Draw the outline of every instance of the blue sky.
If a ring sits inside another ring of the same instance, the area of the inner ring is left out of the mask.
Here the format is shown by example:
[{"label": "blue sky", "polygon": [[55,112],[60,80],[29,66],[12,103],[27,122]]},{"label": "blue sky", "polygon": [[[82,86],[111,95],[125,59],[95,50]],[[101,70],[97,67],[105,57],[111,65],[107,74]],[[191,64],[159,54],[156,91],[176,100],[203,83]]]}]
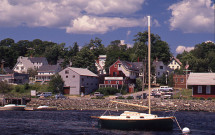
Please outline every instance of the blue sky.
[{"label": "blue sky", "polygon": [[7,38],[13,38],[16,42],[20,40],[27,40],[31,41],[35,39],[40,39],[46,41],[52,41],[58,43],[66,43],[66,46],[71,46],[75,41],[81,46],[89,43],[90,39],[100,38],[105,46],[109,45],[110,42],[116,40],[125,40],[125,43],[132,47],[134,37],[137,33],[147,30],[147,16],[151,15],[151,32],[160,36],[162,40],[167,42],[171,48],[171,52],[175,55],[185,50],[189,51],[197,44],[210,40],[214,42],[215,40],[214,13],[214,4],[213,0],[44,0],[0,0],[0,40]]}]

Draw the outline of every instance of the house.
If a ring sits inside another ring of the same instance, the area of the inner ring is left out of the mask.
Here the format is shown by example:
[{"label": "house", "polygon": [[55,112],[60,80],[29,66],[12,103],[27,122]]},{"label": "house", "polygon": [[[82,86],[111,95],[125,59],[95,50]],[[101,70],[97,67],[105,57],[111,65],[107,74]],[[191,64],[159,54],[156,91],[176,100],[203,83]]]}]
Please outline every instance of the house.
[{"label": "house", "polygon": [[63,70],[59,72],[59,73],[64,81],[64,94],[76,95],[80,95],[81,93],[86,94],[88,94],[98,89],[98,76],[92,72],[87,69],[81,68],[68,67]]},{"label": "house", "polygon": [[168,67],[174,70],[176,69],[180,69],[182,66],[182,64],[179,59],[178,59],[173,56],[170,60],[170,64],[169,62]]},{"label": "house", "polygon": [[105,68],[106,56],[107,55],[99,55],[98,60],[96,60],[95,65],[97,68],[97,70],[98,74],[106,74]]},{"label": "house", "polygon": [[153,66],[155,67],[155,74],[156,78],[159,78],[163,76],[164,75],[168,75],[174,70],[172,69],[167,66],[161,61],[156,60],[153,62]]},{"label": "house", "polygon": [[18,73],[14,73],[10,74],[0,74],[0,81],[5,81],[10,84],[24,84],[29,83],[29,75],[28,74]]},{"label": "house", "polygon": [[[113,87],[118,89],[122,87],[122,85],[128,85],[137,83],[136,82],[136,78],[140,76],[142,76],[143,68],[143,63],[141,62],[132,62],[122,61],[118,59],[118,60],[109,67],[109,77],[105,77],[104,82],[104,84],[100,84],[99,87]],[[133,86],[135,85],[131,85]]]},{"label": "house", "polygon": [[187,84],[192,87],[192,96],[195,97],[200,97],[207,98],[212,97],[210,98],[215,98],[215,73],[190,73],[189,78],[188,76]]},{"label": "house", "polygon": [[186,80],[186,75],[175,75],[177,74],[173,75],[174,88],[176,89],[177,88],[186,88],[186,84],[187,78]]},{"label": "house", "polygon": [[48,63],[46,58],[44,57],[26,57],[20,56],[17,60],[17,62],[13,69],[14,72],[23,73],[27,73],[28,69],[33,68],[31,69],[36,69],[36,70],[40,68],[43,65],[47,65]]},{"label": "house", "polygon": [[35,82],[39,82],[44,83],[49,82],[51,80],[51,76],[56,74],[57,73],[61,71],[61,67],[58,63],[57,65],[44,65],[40,67],[37,71],[38,74],[35,76]]}]

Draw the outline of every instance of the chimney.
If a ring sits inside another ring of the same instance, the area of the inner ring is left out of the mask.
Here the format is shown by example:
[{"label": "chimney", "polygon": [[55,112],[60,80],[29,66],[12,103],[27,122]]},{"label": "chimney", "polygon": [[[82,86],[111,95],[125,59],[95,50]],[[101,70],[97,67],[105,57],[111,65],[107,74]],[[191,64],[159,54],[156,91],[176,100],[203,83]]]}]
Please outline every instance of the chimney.
[{"label": "chimney", "polygon": [[138,56],[137,62],[139,62],[139,58]]}]

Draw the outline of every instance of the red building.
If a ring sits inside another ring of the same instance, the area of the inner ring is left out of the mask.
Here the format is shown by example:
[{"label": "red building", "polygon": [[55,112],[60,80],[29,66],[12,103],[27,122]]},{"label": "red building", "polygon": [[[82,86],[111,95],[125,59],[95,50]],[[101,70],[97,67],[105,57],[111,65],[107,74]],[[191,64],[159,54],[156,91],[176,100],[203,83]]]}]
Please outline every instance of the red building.
[{"label": "red building", "polygon": [[136,78],[142,75],[143,62],[130,62],[118,60],[116,62],[112,64],[109,68],[109,77],[105,77],[104,82],[104,84],[100,84],[100,87],[110,87],[121,88],[122,85],[128,85],[135,84],[136,80]]},{"label": "red building", "polygon": [[192,89],[193,97],[197,97],[210,98],[215,98],[215,73],[190,73],[187,83],[188,85],[192,86]]},{"label": "red building", "polygon": [[187,78],[186,80],[186,75],[173,75],[174,87],[175,89],[180,88],[186,88],[186,84]]}]

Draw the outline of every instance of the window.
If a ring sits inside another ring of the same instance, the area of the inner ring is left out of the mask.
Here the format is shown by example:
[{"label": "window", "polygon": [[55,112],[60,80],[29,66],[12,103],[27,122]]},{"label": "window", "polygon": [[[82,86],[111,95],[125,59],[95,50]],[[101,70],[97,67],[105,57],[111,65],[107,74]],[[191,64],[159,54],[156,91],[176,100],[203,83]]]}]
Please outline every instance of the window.
[{"label": "window", "polygon": [[116,84],[119,84],[119,81],[116,81]]},{"label": "window", "polygon": [[118,64],[118,67],[121,67],[121,64]]},{"label": "window", "polygon": [[108,80],[108,84],[111,84],[111,82],[112,81]]},{"label": "window", "polygon": [[73,78],[75,78],[75,75],[73,75]]},{"label": "window", "polygon": [[114,67],[117,67],[117,64],[115,64]]},{"label": "window", "polygon": [[69,74],[69,70],[65,70],[65,74]]},{"label": "window", "polygon": [[182,84],[184,82],[184,78],[183,78],[180,79]]},{"label": "window", "polygon": [[211,94],[211,88],[208,84],[206,87],[206,94]]},{"label": "window", "polygon": [[160,74],[160,72],[158,72],[158,77]]},{"label": "window", "polygon": [[160,69],[163,69],[163,66],[160,66]]},{"label": "window", "polygon": [[68,78],[68,76],[65,77]]},{"label": "window", "polygon": [[117,72],[113,72],[113,76],[117,76]]},{"label": "window", "polygon": [[198,86],[198,93],[202,93],[202,86]]},{"label": "window", "polygon": [[178,82],[178,79],[176,77],[175,82]]}]

